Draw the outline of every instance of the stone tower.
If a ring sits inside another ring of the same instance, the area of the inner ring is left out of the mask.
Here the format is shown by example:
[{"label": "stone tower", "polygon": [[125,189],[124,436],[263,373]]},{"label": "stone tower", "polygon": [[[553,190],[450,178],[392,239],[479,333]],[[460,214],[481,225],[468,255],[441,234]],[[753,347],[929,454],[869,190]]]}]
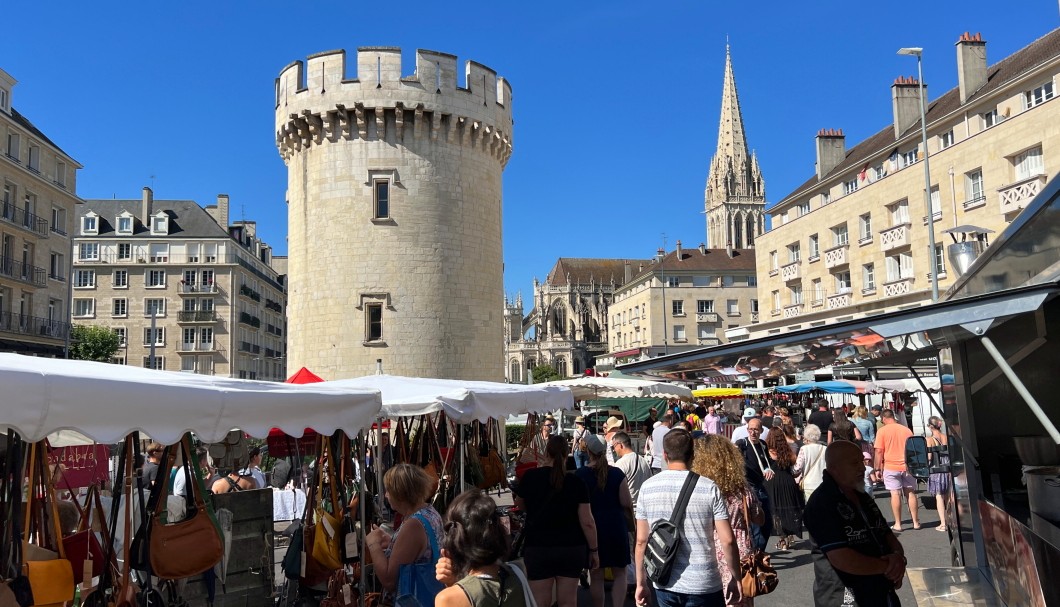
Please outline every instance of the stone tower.
[{"label": "stone tower", "polygon": [[755,153],[749,154],[728,45],[726,48],[726,58],[717,149],[711,163],[705,190],[705,209],[707,225],[707,246],[713,248],[753,248],[756,237],[764,231],[765,195],[764,183]]},{"label": "stone tower", "polygon": [[380,358],[386,373],[424,377],[501,380],[504,325],[498,304],[503,303],[501,174],[512,152],[511,86],[488,67],[467,60],[461,84],[457,80],[457,57],[447,54],[417,49],[414,75],[403,77],[400,48],[367,46],[356,51],[356,74],[347,75],[345,51],[326,51],[286,66],[276,81],[276,144],[288,169],[289,241],[288,368],[307,367],[329,380],[373,374]]}]

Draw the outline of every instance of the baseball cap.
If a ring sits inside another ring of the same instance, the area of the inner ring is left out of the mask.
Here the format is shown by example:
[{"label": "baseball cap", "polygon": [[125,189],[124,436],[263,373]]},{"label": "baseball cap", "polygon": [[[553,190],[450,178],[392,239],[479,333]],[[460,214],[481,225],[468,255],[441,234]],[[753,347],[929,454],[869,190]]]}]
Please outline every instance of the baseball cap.
[{"label": "baseball cap", "polygon": [[747,407],[743,413],[743,418],[746,419],[750,418],[757,417],[757,410],[753,407]]},{"label": "baseball cap", "polygon": [[620,419],[615,416],[610,416],[605,422],[603,426],[603,432],[605,433],[614,428],[620,427],[623,423],[621,419]]},{"label": "baseball cap", "polygon": [[582,440],[588,452],[598,455],[604,453],[606,448],[604,442],[595,435],[587,434]]}]

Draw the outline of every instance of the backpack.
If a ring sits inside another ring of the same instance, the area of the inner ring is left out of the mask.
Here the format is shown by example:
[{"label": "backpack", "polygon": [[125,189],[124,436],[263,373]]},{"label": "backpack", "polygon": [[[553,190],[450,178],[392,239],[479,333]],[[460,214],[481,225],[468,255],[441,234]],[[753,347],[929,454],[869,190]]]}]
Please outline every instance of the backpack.
[{"label": "backpack", "polygon": [[687,506],[692,493],[699,479],[698,475],[689,471],[683,485],[670,519],[660,519],[653,524],[650,531],[644,557],[644,565],[649,579],[657,585],[667,585],[675,558],[680,545],[684,520]]}]

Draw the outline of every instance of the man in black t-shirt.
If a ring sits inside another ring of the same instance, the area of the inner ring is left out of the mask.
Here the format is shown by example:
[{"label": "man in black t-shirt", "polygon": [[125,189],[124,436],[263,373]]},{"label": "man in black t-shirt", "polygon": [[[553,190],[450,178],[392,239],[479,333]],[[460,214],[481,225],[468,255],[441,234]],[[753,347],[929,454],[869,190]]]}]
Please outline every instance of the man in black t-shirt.
[{"label": "man in black t-shirt", "polygon": [[[895,589],[901,586],[906,566],[903,548],[887,523],[872,497],[863,492],[864,465],[861,450],[856,444],[846,441],[836,441],[825,451],[826,467],[822,484],[811,495],[804,512],[804,522],[813,541],[815,555],[822,555],[841,581],[852,593],[859,607],[892,607],[900,605]],[[831,572],[819,561],[815,566],[815,602],[820,607],[842,604],[842,592],[830,596],[821,588],[828,585]]]},{"label": "man in black t-shirt", "polygon": [[834,420],[833,414],[829,409],[829,404],[826,399],[822,398],[817,400],[818,410],[810,414],[807,424],[815,424],[821,431],[821,436],[826,436],[829,429]]}]

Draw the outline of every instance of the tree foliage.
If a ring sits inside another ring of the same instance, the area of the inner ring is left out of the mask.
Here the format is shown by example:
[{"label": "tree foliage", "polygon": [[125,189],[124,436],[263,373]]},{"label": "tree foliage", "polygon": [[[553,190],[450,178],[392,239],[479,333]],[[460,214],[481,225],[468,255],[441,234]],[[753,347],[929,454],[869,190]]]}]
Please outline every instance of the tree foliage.
[{"label": "tree foliage", "polygon": [[538,365],[533,368],[532,371],[533,380],[535,384],[556,380],[563,379],[563,376],[558,373],[551,365]]},{"label": "tree foliage", "polygon": [[71,335],[70,357],[74,359],[102,362],[109,362],[120,348],[120,338],[117,332],[110,328],[101,326],[76,325],[72,328]]}]

